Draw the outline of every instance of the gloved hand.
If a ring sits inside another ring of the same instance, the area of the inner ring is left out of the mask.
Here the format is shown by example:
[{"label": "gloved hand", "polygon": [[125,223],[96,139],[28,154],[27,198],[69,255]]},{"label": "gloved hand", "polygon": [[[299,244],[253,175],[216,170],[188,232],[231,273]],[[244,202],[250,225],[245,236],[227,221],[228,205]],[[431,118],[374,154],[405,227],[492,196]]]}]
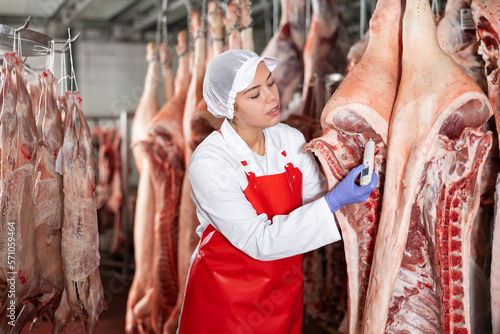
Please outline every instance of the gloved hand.
[{"label": "gloved hand", "polygon": [[365,202],[376,187],[378,182],[378,175],[373,171],[371,182],[367,186],[362,187],[355,184],[355,180],[362,171],[364,167],[364,163],[355,168],[333,189],[325,197],[326,200],[332,213],[344,206],[348,204],[361,202]]}]

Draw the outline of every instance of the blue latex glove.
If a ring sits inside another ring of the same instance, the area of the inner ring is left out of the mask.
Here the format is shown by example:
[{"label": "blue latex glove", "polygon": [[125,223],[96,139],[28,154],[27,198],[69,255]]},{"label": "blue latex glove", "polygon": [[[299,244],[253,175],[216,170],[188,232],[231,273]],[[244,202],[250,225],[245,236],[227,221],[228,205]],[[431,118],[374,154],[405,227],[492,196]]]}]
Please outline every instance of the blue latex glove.
[{"label": "blue latex glove", "polygon": [[364,163],[355,168],[333,189],[325,197],[326,200],[332,213],[344,206],[348,204],[361,202],[365,202],[376,187],[378,182],[378,175],[373,171],[371,182],[367,186],[362,187],[355,184],[355,180],[362,171],[364,167]]}]

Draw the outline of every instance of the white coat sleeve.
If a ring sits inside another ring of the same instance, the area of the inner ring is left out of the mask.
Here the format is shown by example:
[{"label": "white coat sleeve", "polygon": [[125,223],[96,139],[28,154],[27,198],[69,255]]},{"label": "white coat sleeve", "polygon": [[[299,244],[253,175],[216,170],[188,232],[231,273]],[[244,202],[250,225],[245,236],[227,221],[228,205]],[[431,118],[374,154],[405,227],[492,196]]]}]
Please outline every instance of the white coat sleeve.
[{"label": "white coat sleeve", "polygon": [[293,211],[288,215],[277,215],[270,221],[266,214],[258,215],[251,204],[246,198],[239,184],[235,175],[228,164],[213,157],[205,156],[191,161],[188,173],[192,188],[192,197],[197,209],[197,213],[200,221],[207,221],[211,224],[231,242],[234,246],[253,258],[264,261],[280,259],[304,253],[336,241],[340,240],[340,235],[325,199],[322,197]]},{"label": "white coat sleeve", "polygon": [[304,204],[310,203],[310,202],[326,195],[328,188],[326,177],[324,175],[320,170],[320,168],[314,157],[313,153],[309,151],[302,153],[303,148],[306,142],[302,133],[296,131],[297,141],[298,142],[296,154],[297,166],[302,171],[303,182],[302,195]]}]

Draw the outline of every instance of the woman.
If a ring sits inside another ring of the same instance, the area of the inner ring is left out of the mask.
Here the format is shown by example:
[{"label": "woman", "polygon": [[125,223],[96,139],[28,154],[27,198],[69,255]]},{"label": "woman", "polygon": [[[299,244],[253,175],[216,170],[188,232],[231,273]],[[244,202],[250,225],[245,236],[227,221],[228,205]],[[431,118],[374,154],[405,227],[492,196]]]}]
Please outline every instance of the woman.
[{"label": "woman", "polygon": [[300,132],[280,122],[279,93],[271,74],[277,63],[277,59],[259,56],[248,50],[229,50],[216,57],[208,66],[204,81],[203,92],[209,111],[217,117],[226,117],[220,130],[207,137],[193,153],[188,171],[192,189],[192,196],[200,223],[197,232],[201,240],[193,255],[178,332],[182,334],[209,334],[270,333],[297,334],[302,332],[303,288],[302,254],[340,239],[340,234],[332,213],[347,204],[365,201],[377,185],[378,179],[375,173],[369,186],[359,187],[354,182],[364,165],[357,167],[326,196],[326,182],[311,153],[301,153],[306,140]]}]

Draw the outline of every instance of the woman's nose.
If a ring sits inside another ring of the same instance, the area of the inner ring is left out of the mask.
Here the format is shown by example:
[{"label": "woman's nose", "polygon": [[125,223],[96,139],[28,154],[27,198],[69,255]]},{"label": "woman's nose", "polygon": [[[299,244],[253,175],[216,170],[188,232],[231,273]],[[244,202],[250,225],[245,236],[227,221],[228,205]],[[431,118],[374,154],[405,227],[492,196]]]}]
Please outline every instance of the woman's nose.
[{"label": "woman's nose", "polygon": [[276,100],[276,96],[275,92],[271,91],[273,90],[269,88],[267,88],[266,93],[266,102],[271,102],[275,100]]}]

